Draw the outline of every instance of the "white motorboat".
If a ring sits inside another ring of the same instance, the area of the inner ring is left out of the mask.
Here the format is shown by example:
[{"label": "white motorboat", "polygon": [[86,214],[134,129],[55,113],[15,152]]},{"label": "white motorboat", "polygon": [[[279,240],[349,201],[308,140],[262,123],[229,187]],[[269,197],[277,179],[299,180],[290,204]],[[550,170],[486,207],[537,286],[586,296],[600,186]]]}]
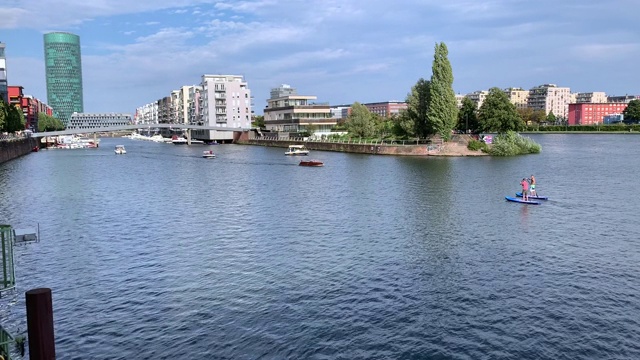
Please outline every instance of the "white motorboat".
[{"label": "white motorboat", "polygon": [[203,158],[215,158],[216,156],[212,150],[207,150],[203,151]]},{"label": "white motorboat", "polygon": [[125,145],[116,145],[115,148],[115,154],[126,154],[126,150],[124,146]]},{"label": "white motorboat", "polygon": [[[185,138],[180,137],[176,137],[172,139],[172,143],[175,145],[188,145],[188,140]],[[204,142],[205,141],[192,139],[190,142],[191,142],[191,145],[201,144],[200,145],[204,144]]]},{"label": "white motorboat", "polygon": [[303,145],[289,145],[288,149],[285,153],[285,155],[307,155],[309,154],[309,150]]}]

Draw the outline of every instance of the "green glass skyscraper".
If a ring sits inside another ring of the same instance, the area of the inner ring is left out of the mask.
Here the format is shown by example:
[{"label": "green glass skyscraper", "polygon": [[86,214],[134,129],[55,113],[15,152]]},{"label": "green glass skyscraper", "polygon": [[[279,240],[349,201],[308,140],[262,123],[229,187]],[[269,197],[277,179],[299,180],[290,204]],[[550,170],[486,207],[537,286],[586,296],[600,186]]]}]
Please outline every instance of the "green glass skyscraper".
[{"label": "green glass skyscraper", "polygon": [[83,97],[82,74],[80,42],[79,36],[70,33],[62,32],[52,32],[44,35],[44,43],[46,74],[47,92],[48,104],[53,108],[53,115],[67,125],[73,112],[83,112]]}]

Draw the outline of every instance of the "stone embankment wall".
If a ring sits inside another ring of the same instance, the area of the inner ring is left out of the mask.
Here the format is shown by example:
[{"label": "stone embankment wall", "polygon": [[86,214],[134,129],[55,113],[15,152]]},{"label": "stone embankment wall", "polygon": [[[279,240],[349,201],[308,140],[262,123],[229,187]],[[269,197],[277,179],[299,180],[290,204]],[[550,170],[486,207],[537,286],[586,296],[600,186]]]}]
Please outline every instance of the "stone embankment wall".
[{"label": "stone embankment wall", "polygon": [[239,144],[244,144],[286,148],[290,145],[299,144],[304,144],[310,150],[330,151],[356,153],[368,154],[391,155],[411,155],[416,156],[435,155],[441,148],[436,145],[408,145],[368,144],[339,143],[327,142],[305,142],[293,141],[271,140],[247,140],[238,141]]},{"label": "stone embankment wall", "polygon": [[236,134],[235,142],[239,144],[254,145],[286,148],[290,145],[297,144],[303,144],[310,150],[330,151],[382,155],[430,156],[486,156],[487,154],[480,151],[473,151],[466,148],[471,137],[467,135],[454,135],[451,141],[444,143],[440,138],[434,138],[430,144],[410,144],[366,143],[315,141],[299,141],[302,139],[278,138],[258,138],[247,132]]},{"label": "stone embankment wall", "polygon": [[34,147],[38,146],[38,139],[34,138],[23,138],[21,139],[15,139],[8,141],[0,141],[0,164],[8,161],[30,153]]}]

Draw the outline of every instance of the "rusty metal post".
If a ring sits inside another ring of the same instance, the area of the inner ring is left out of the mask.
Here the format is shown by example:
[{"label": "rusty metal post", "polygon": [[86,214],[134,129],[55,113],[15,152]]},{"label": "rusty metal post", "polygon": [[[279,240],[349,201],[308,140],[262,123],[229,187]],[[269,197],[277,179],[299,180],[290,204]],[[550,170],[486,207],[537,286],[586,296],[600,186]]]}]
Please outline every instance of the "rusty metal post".
[{"label": "rusty metal post", "polygon": [[27,317],[28,337],[30,360],[51,360],[55,359],[55,345],[53,319],[52,300],[51,289],[47,288],[39,288],[26,291],[26,303]]}]

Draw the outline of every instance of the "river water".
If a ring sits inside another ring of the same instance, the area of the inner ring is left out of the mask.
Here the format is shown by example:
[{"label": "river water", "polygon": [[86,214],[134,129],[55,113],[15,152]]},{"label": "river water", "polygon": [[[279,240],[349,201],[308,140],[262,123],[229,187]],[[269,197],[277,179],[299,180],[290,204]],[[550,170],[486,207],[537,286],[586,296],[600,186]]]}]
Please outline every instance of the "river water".
[{"label": "river water", "polygon": [[[297,167],[298,158],[284,156],[285,149],[243,145],[179,146],[122,139],[103,138],[99,149],[40,151],[0,165],[0,222],[19,227],[40,224],[41,242],[15,248],[18,290],[1,299],[0,323],[16,334],[26,334],[24,291],[39,287],[52,288],[57,358],[62,359],[602,359],[640,359],[640,245],[639,203],[632,187],[640,175],[640,137],[631,135],[545,135],[532,136],[543,148],[542,154],[504,158],[480,157],[443,158],[378,156],[314,151],[310,157],[326,162],[323,168]],[[551,198],[538,207],[506,202],[519,188],[519,180],[534,174],[538,181],[538,193]],[[215,150],[217,159],[202,159],[203,148]],[[125,144],[128,154],[114,155],[114,145]]]}]

